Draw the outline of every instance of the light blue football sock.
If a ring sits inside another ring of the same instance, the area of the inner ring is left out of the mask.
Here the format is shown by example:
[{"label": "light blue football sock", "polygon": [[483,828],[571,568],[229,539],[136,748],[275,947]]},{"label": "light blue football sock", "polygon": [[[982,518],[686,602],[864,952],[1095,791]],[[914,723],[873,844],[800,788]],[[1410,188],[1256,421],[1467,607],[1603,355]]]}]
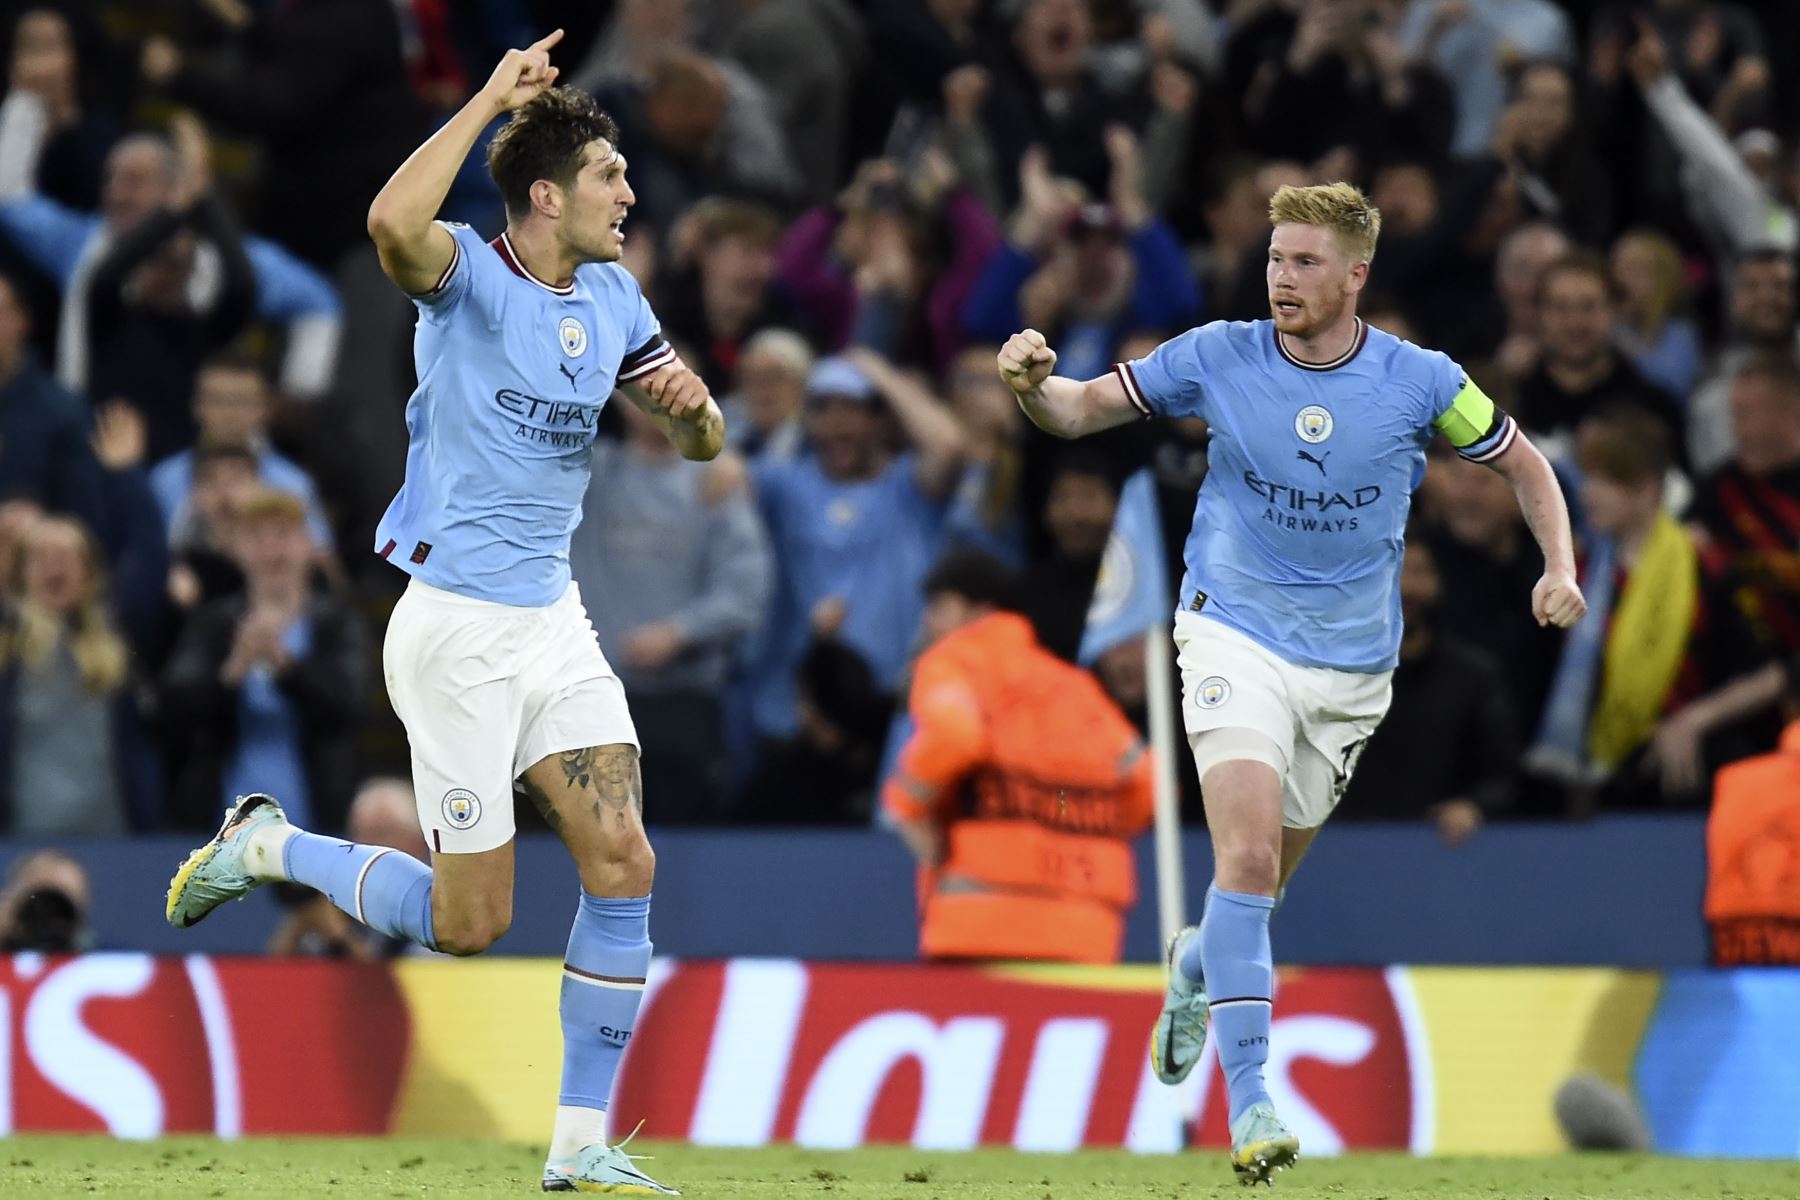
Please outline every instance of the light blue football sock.
[{"label": "light blue football sock", "polygon": [[431,904],[432,869],[408,854],[388,847],[360,844],[300,831],[289,838],[283,850],[283,873],[291,880],[315,888],[350,916],[385,935],[408,939],[430,949],[436,950]]},{"label": "light blue football sock", "polygon": [[1261,1070],[1268,1059],[1272,1009],[1273,972],[1268,923],[1275,903],[1272,897],[1219,890],[1210,887],[1198,941],[1208,995],[1217,1056],[1227,1079],[1231,1121],[1253,1104],[1269,1101]]},{"label": "light blue football sock", "polygon": [[567,948],[561,989],[560,1012],[564,1049],[559,1105],[606,1110],[620,1061],[633,1030],[652,954],[648,931],[649,896],[630,898],[595,897],[583,891]]}]

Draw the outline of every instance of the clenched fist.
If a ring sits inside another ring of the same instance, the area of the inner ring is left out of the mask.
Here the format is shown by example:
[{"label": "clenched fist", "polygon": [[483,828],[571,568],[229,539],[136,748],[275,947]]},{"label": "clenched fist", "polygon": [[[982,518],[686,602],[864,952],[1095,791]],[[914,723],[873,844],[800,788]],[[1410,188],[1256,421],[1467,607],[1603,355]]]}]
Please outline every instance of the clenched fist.
[{"label": "clenched fist", "polygon": [[1562,571],[1547,571],[1533,589],[1532,598],[1533,615],[1541,626],[1570,627],[1586,613],[1587,605],[1573,575]]},{"label": "clenched fist", "polygon": [[1027,329],[1013,335],[1003,346],[996,357],[1000,376],[1015,393],[1023,395],[1040,386],[1051,374],[1057,360],[1055,352],[1049,348],[1043,335],[1034,329]]}]

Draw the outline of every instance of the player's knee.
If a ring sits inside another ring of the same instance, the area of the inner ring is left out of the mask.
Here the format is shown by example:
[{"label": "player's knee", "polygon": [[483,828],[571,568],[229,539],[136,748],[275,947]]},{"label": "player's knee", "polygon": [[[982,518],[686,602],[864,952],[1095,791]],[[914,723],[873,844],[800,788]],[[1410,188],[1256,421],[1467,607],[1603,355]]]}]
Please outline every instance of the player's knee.
[{"label": "player's knee", "polygon": [[655,871],[655,855],[646,836],[640,830],[633,830],[631,835],[609,840],[589,857],[582,867],[584,884],[592,895],[635,896],[648,894],[652,888]]},{"label": "player's knee", "polygon": [[1216,846],[1215,881],[1224,890],[1272,896],[1280,883],[1280,855],[1278,847],[1267,844],[1259,839],[1242,839]]},{"label": "player's knee", "polygon": [[469,956],[479,954],[488,949],[506,933],[510,926],[511,916],[510,905],[465,913],[449,913],[433,921],[438,951],[456,956]]}]

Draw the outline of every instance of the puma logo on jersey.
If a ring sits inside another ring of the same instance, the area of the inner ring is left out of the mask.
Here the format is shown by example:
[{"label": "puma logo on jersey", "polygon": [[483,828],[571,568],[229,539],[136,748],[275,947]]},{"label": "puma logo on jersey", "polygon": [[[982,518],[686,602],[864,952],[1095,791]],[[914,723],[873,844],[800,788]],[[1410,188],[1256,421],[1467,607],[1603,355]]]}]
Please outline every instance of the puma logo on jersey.
[{"label": "puma logo on jersey", "polygon": [[577,367],[572,372],[567,364],[558,364],[560,370],[570,382],[572,390],[577,389],[577,378],[582,368]]},{"label": "puma logo on jersey", "polygon": [[1307,450],[1297,450],[1297,457],[1318,467],[1322,475],[1326,474],[1325,459],[1329,458],[1330,451],[1325,451],[1322,457],[1315,458]]}]

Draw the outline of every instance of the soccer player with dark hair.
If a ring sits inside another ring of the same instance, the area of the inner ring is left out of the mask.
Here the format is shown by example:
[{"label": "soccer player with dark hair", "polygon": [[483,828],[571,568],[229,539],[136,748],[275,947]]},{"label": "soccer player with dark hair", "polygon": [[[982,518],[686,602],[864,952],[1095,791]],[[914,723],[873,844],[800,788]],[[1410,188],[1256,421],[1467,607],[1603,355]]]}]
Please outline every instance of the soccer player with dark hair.
[{"label": "soccer player with dark hair", "polygon": [[[647,913],[655,860],[643,828],[637,738],[619,681],[602,654],[570,574],[567,550],[588,482],[598,415],[616,386],[651,417],[687,459],[710,460],[722,449],[723,421],[703,382],[676,357],[633,278],[620,264],[623,221],[634,200],[614,123],[584,92],[554,86],[558,71],[548,59],[562,32],[508,52],[482,90],[402,165],[371,204],[368,225],[386,272],[420,310],[414,347],[420,382],[406,409],[410,441],[404,485],[378,526],[377,552],[413,577],[390,620],[384,655],[388,694],[408,731],[420,820],[433,854],[430,868],[407,855],[303,832],[288,823],[273,796],[250,794],[231,808],[217,837],[185,861],[169,888],[167,918],[184,928],[263,882],[287,878],[313,887],[373,929],[456,955],[482,952],[509,927],[514,869],[512,792],[518,782],[573,854],[582,890],[562,974],[561,1015],[565,1054],[559,1107],[542,1182],[544,1190],[677,1195],[647,1176],[606,1136],[605,1113],[614,1076],[633,1027],[651,956]],[[457,171],[490,119],[514,114],[489,145],[488,166],[507,206],[507,230],[489,243],[468,228],[433,220]]]},{"label": "soccer player with dark hair", "polygon": [[1152,416],[1204,418],[1210,428],[1210,469],[1199,493],[1175,625],[1187,733],[1202,785],[1216,868],[1202,923],[1177,933],[1169,948],[1170,981],[1151,1043],[1152,1066],[1165,1083],[1184,1080],[1200,1057],[1209,1020],[1218,1022],[1218,1055],[1230,1092],[1231,1161],[1242,1182],[1261,1182],[1296,1159],[1299,1141],[1276,1115],[1262,1077],[1269,1052],[1273,975],[1268,925],[1276,897],[1342,795],[1362,748],[1388,709],[1401,634],[1399,581],[1404,529],[1428,442],[1441,431],[1465,458],[1491,466],[1511,482],[1547,563],[1530,599],[1538,623],[1571,626],[1583,613],[1564,498],[1545,458],[1451,359],[1368,327],[1355,311],[1380,231],[1380,214],[1354,186],[1281,187],[1272,197],[1267,283],[1272,320],[1212,323],[1178,335],[1147,355],[1088,382],[1051,376],[1057,359],[1037,330],[1016,333],[1000,351],[997,365],[1030,419],[1049,432],[1071,438]]}]

